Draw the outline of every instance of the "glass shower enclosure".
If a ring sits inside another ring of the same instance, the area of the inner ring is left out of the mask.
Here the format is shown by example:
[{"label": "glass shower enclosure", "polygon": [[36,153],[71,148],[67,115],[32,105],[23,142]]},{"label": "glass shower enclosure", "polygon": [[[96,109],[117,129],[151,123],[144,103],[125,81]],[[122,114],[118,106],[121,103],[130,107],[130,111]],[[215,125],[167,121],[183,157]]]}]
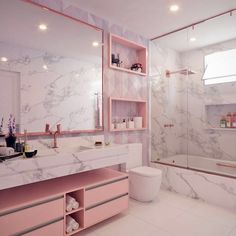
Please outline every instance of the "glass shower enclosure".
[{"label": "glass shower enclosure", "polygon": [[150,50],[151,114],[151,161],[161,163],[167,165],[172,165],[223,175],[236,177],[236,68],[236,11],[231,11],[201,23],[193,25],[182,30],[171,33],[167,35],[155,38],[150,43]]}]

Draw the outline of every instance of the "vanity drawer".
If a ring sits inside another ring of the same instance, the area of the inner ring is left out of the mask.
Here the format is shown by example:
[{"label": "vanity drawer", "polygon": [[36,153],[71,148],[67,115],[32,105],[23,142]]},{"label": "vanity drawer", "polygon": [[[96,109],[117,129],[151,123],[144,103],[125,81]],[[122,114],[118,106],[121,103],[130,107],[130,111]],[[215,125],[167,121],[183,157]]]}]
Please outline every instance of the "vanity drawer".
[{"label": "vanity drawer", "polygon": [[128,194],[126,195],[111,201],[105,203],[90,209],[85,211],[84,219],[85,227],[88,227],[100,222],[117,214],[123,211],[128,208],[128,198],[129,200]]},{"label": "vanity drawer", "polygon": [[63,220],[59,220],[61,221],[56,222],[40,228],[32,231],[28,233],[22,235],[27,236],[58,236],[63,236]]},{"label": "vanity drawer", "polygon": [[128,192],[129,187],[128,186],[128,178],[126,178],[121,180],[93,188],[85,191],[85,207],[88,207],[99,203],[113,198]]},{"label": "vanity drawer", "polygon": [[2,236],[15,234],[22,231],[26,230],[35,226],[49,222],[55,219],[63,216],[63,198],[58,199],[54,200],[48,202],[39,204],[31,207],[20,210],[4,215],[0,217],[0,235]]}]

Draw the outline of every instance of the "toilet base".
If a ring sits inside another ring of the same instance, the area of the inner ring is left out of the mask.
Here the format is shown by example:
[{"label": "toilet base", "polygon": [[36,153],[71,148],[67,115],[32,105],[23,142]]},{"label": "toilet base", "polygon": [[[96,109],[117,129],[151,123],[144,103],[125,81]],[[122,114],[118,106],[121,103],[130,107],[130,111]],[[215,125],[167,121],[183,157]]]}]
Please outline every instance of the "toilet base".
[{"label": "toilet base", "polygon": [[150,177],[140,176],[133,173],[130,173],[129,178],[129,191],[130,197],[138,201],[143,202],[150,202],[154,200],[158,195],[160,189],[161,181],[161,176]]}]

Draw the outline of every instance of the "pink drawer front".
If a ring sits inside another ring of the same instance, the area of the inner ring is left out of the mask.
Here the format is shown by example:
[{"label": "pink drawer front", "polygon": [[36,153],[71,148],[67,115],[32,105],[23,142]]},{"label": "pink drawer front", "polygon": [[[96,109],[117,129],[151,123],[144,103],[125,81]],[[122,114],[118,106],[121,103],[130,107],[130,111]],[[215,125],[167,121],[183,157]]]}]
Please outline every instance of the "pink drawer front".
[{"label": "pink drawer front", "polygon": [[46,226],[30,232],[31,233],[27,233],[23,235],[26,236],[63,236],[63,220],[56,222]]},{"label": "pink drawer front", "polygon": [[32,227],[42,224],[46,223],[52,220],[63,216],[63,198],[62,198],[60,199],[59,199],[44,203],[34,206],[21,210],[5,215],[0,217],[0,235],[2,236],[6,236],[18,233],[25,230],[29,229]]},{"label": "pink drawer front", "polygon": [[113,198],[128,192],[128,179],[124,179],[119,181],[111,183],[85,191],[85,207],[88,207],[96,204]]},{"label": "pink drawer front", "polygon": [[88,227],[95,224],[100,222],[117,214],[123,211],[128,208],[128,195],[126,195],[124,196],[119,198],[108,202],[93,208],[85,211],[85,220],[84,218],[85,227]]}]

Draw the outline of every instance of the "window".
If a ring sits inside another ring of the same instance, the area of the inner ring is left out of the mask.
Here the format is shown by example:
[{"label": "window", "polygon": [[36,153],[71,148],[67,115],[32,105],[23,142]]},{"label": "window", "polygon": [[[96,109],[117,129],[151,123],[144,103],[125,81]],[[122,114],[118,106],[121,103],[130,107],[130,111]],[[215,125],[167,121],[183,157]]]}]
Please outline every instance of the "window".
[{"label": "window", "polygon": [[236,80],[236,49],[232,49],[232,50],[223,51],[210,54],[205,56],[204,67],[205,65],[205,72],[203,76],[204,84],[206,85],[222,83],[231,82],[235,82]]}]

